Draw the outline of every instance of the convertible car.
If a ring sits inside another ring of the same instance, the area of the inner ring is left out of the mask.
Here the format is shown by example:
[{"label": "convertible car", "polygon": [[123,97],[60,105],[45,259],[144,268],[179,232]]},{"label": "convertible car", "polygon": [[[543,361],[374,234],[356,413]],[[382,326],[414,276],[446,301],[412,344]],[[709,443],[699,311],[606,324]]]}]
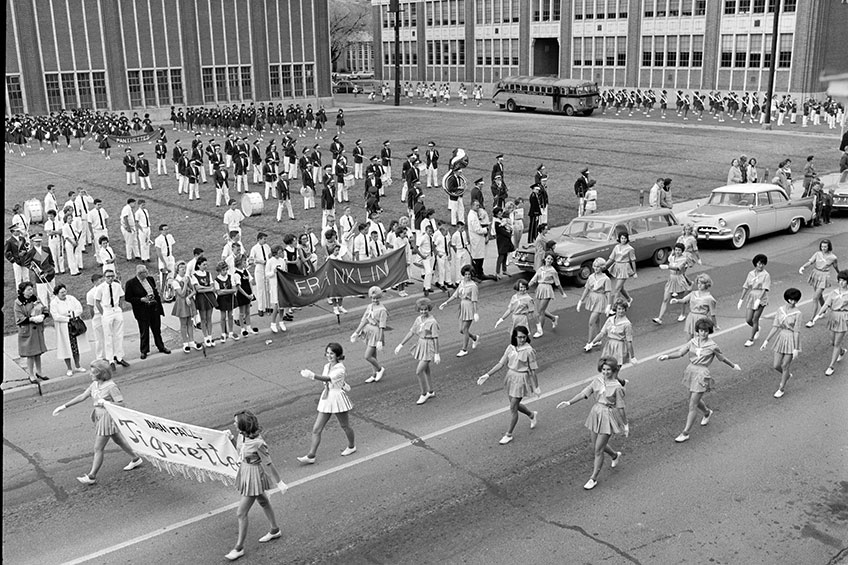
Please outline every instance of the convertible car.
[{"label": "convertible car", "polygon": [[[632,207],[579,217],[572,220],[560,233],[550,232],[550,239],[556,241],[554,266],[561,276],[576,278],[579,283],[584,284],[592,272],[592,261],[598,257],[607,259],[618,240],[618,234],[625,231],[629,234],[631,244],[634,248],[637,261],[651,260],[656,266],[664,263],[681,232],[680,226],[672,210],[661,208]],[[531,244],[520,248],[516,254],[516,266],[523,271],[534,272],[535,247]]]},{"label": "convertible car", "polygon": [[[705,204],[689,212],[688,217],[695,227],[697,238],[704,240],[728,241],[736,249],[743,247],[749,238],[762,236],[786,229],[791,233],[797,233],[804,223],[810,223],[813,216],[813,197],[789,198],[783,188],[774,184],[749,183],[728,185],[714,189]],[[801,190],[792,190],[800,194]]]}]

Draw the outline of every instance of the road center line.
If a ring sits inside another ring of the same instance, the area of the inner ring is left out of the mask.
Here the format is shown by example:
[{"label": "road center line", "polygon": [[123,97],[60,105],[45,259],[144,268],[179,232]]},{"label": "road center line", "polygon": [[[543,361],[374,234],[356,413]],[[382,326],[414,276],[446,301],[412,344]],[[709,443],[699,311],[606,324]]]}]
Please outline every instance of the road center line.
[{"label": "road center line", "polygon": [[[65,562],[65,565],[74,565],[86,562],[132,546],[184,527],[235,509],[240,503],[236,502],[186,519],[73,560]],[[318,472],[288,484],[290,489],[393,453],[405,448],[414,447],[414,440],[401,443],[340,465]],[[418,439],[426,441],[478,423],[509,411],[509,407],[503,407],[460,422],[422,436]],[[594,376],[568,384],[542,394],[537,398],[525,400],[525,404],[530,404],[587,384],[593,380]],[[680,349],[678,345],[639,359],[638,365]],[[745,322],[714,332],[713,337],[724,335],[749,326]],[[798,303],[798,307],[811,303],[811,298]],[[775,313],[762,316],[760,320],[773,318]],[[277,488],[267,492],[276,493]]]}]

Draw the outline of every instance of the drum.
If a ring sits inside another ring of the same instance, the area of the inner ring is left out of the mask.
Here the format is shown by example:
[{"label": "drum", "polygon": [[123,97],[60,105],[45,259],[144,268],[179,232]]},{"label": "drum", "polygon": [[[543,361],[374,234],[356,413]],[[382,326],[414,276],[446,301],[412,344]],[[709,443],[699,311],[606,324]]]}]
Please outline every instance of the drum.
[{"label": "drum", "polygon": [[348,174],[344,175],[344,185],[346,188],[350,188],[354,187],[355,182],[354,179],[354,175],[352,174]]},{"label": "drum", "polygon": [[386,174],[381,175],[381,179],[383,186],[391,186],[392,182],[392,179]]},{"label": "drum", "polygon": [[43,223],[45,219],[41,201],[37,199],[29,199],[24,204],[24,214],[30,223]]},{"label": "drum", "polygon": [[424,175],[426,172],[427,167],[426,166],[424,162],[419,161],[416,166],[420,174],[420,175]]},{"label": "drum", "polygon": [[246,217],[261,215],[264,207],[264,202],[261,194],[257,192],[249,192],[242,195],[241,205],[242,211]]}]

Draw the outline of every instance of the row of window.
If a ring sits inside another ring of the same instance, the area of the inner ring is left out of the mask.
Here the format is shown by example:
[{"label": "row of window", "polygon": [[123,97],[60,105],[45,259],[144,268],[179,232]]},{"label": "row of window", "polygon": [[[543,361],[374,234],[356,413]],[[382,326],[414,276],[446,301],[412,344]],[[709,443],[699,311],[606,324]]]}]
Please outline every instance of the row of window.
[{"label": "row of window", "polygon": [[628,0],[574,0],[574,4],[573,19],[578,20],[628,18]]},{"label": "row of window", "polygon": [[426,26],[465,25],[465,4],[466,0],[447,0],[445,1],[428,1],[424,3]]},{"label": "row of window", "polygon": [[130,104],[132,108],[178,105],[183,104],[182,69],[140,69],[138,70],[129,70],[127,74]]},{"label": "row of window", "polygon": [[270,95],[271,99],[277,99],[282,97],[307,97],[315,95],[315,84],[314,63],[306,63],[304,64],[292,64],[272,65],[269,67],[270,77]]},{"label": "row of window", "polygon": [[8,102],[7,114],[24,114],[24,109],[23,98],[20,79],[20,75],[6,75],[6,98]]},{"label": "row of window", "polygon": [[[532,21],[537,22],[559,21],[561,13],[561,0],[532,0],[532,5],[531,9],[532,13]],[[578,4],[581,0],[577,0]]]},{"label": "row of window", "polygon": [[[417,3],[401,3],[400,7],[402,11],[399,14],[401,23],[401,27],[408,28],[415,28],[417,25]],[[389,11],[389,5],[382,5],[381,9],[382,28],[394,28],[395,14]]]},{"label": "row of window", "polygon": [[627,38],[623,36],[613,37],[573,38],[573,63],[574,67],[585,66],[626,66],[626,56]]},{"label": "row of window", "polygon": [[231,66],[229,67],[202,67],[201,72],[201,78],[204,103],[227,102],[232,101],[249,100],[253,99],[251,66]]},{"label": "row of window", "polygon": [[348,48],[346,54],[346,68],[349,72],[372,71],[373,51],[372,42],[354,42]]},{"label": "row of window", "polygon": [[644,17],[648,18],[655,17],[699,16],[705,15],[706,11],[706,0],[644,0]]},{"label": "row of window", "polygon": [[704,35],[685,36],[642,36],[642,67],[687,67],[700,68],[703,64],[703,53]]},{"label": "row of window", "polygon": [[476,60],[478,66],[519,66],[519,39],[478,39],[476,42]]},{"label": "row of window", "polygon": [[[520,0],[480,0],[476,0],[475,9],[475,24],[488,24],[499,25],[507,23],[516,23],[519,21],[520,9]],[[538,0],[532,0],[535,6],[538,4]]]},{"label": "row of window", "polygon": [[[417,52],[417,41],[400,41],[399,65],[418,65]],[[395,54],[395,42],[384,42],[383,47],[384,65],[394,65],[396,61]]]},{"label": "row of window", "polygon": [[465,40],[429,40],[426,42],[427,54],[427,61],[428,65],[465,65]]},{"label": "row of window", "polygon": [[[777,4],[778,0],[724,0],[724,14],[729,15],[735,14],[758,13],[765,13],[767,8],[768,12],[773,13]],[[797,7],[797,0],[782,0],[781,6],[783,12],[795,12]]]},{"label": "row of window", "polygon": [[[769,67],[771,62],[771,52],[772,34],[741,34],[739,35],[721,35],[720,53],[720,67],[750,68]],[[778,40],[778,51],[777,68],[791,68],[793,38],[792,34],[780,34]]]},{"label": "row of window", "polygon": [[61,73],[48,73],[44,75],[48,107],[48,112],[55,112],[64,109],[82,108],[97,109],[108,109],[108,102],[105,71],[95,71],[97,72]]}]

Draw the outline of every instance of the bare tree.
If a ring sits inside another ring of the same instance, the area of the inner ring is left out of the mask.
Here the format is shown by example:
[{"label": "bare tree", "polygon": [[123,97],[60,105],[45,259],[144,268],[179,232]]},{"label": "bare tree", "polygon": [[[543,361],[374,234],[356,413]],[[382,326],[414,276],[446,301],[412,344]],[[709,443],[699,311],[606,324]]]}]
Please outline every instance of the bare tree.
[{"label": "bare tree", "polygon": [[329,5],[330,11],[330,32],[332,67],[334,71],[338,71],[340,66],[344,66],[345,62],[342,58],[351,44],[370,31],[371,19],[371,8],[369,0],[331,0]]}]

